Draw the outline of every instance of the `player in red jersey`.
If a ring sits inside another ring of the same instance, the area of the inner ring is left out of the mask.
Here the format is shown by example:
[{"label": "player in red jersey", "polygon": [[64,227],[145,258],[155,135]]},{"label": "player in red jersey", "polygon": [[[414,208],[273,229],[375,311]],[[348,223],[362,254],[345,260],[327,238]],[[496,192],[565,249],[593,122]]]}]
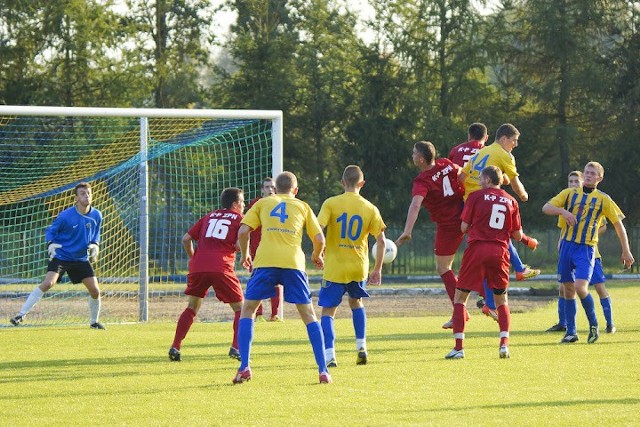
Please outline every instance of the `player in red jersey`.
[{"label": "player in red jersey", "polygon": [[[413,196],[408,212],[404,230],[400,237],[395,242],[398,247],[411,240],[413,229],[422,205],[429,211],[431,220],[436,224],[436,233],[434,247],[436,258],[436,268],[443,281],[449,298],[453,302],[457,281],[456,275],[452,270],[452,266],[455,255],[464,235],[460,228],[460,215],[462,211],[464,191],[458,181],[459,167],[446,158],[436,159],[436,152],[432,142],[420,141],[414,144],[412,159],[414,163],[420,170],[420,174],[414,179],[412,192]],[[453,327],[451,320],[442,325],[445,329]]]},{"label": "player in red jersey", "polygon": [[[273,196],[276,192],[275,183],[272,177],[267,177],[262,181],[261,196],[257,197],[250,202],[247,208],[248,211],[255,203],[263,197]],[[270,321],[282,321],[278,313],[282,295],[282,286],[276,286],[276,295],[270,299],[271,305],[271,314]],[[250,233],[249,251],[252,259],[254,259],[262,236],[261,227],[259,227]],[[264,319],[263,314],[263,305],[261,302],[256,313],[256,318],[261,315],[260,319]]]},{"label": "player in red jersey", "polygon": [[[190,259],[185,294],[189,296],[187,307],[178,319],[174,340],[168,355],[171,361],[181,361],[180,348],[210,287],[214,289],[217,299],[224,303],[228,303],[234,312],[233,333],[232,345],[229,351],[229,357],[240,360],[237,341],[238,324],[243,300],[242,289],[234,268],[236,253],[239,247],[237,241],[245,204],[243,191],[238,188],[227,188],[222,191],[221,198],[222,208],[208,213],[192,226],[182,239],[184,249]],[[197,249],[194,250],[193,241],[197,242]]]},{"label": "player in red jersey", "polygon": [[510,313],[507,300],[507,290],[509,283],[510,258],[508,248],[510,237],[519,241],[522,237],[521,221],[517,201],[505,191],[500,188],[503,178],[501,170],[495,166],[488,166],[482,170],[479,180],[482,188],[470,194],[466,201],[461,217],[461,231],[469,233],[467,238],[468,246],[463,255],[454,301],[453,330],[456,345],[444,358],[449,359],[464,359],[463,341],[466,318],[466,304],[470,291],[481,291],[485,279],[494,295],[497,307],[500,332],[500,345],[499,354],[500,358],[510,358],[508,343],[510,324]]},{"label": "player in red jersey", "polygon": [[462,168],[470,159],[476,153],[485,146],[485,144],[488,139],[488,134],[487,127],[481,123],[472,123],[468,129],[468,141],[455,146],[451,150],[448,158],[455,164],[456,164]]}]

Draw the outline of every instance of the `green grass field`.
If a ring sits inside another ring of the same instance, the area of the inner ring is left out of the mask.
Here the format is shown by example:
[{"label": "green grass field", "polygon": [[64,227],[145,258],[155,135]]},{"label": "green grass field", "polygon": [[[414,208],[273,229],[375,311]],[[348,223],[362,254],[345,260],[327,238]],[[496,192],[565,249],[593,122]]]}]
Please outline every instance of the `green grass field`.
[{"label": "green grass field", "polygon": [[[413,318],[370,317],[368,325],[369,365],[356,367],[352,326],[349,319],[336,320],[338,367],[331,370],[334,384],[320,385],[312,353],[302,323],[290,316],[285,323],[257,323],[252,356],[253,381],[235,386],[230,383],[239,363],[227,357],[231,330],[231,323],[195,323],[182,347],[183,361],[170,363],[166,355],[176,326],[172,323],[110,325],[106,332],[82,327],[25,327],[0,329],[2,348],[0,355],[0,425],[92,425],[221,425],[247,426],[252,425],[385,426],[408,425],[638,425],[640,409],[640,322],[637,315],[640,304],[640,290],[634,282],[610,282],[617,333],[612,335],[603,334],[594,345],[586,344],[586,319],[580,308],[578,324],[581,341],[572,345],[558,345],[561,335],[541,332],[553,323],[556,309],[553,303],[540,310],[512,315],[511,359],[499,360],[497,324],[475,311],[466,329],[465,360],[443,360],[453,344],[451,332],[440,329],[444,316]],[[602,319],[600,305],[596,302],[598,317]]]}]

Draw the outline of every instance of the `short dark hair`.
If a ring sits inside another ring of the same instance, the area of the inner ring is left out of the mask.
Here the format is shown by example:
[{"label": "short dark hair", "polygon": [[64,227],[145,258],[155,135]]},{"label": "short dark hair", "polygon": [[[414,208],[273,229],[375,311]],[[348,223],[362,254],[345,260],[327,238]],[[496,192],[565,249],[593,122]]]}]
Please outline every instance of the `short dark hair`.
[{"label": "short dark hair", "polygon": [[496,132],[496,138],[495,136],[496,141],[500,139],[500,138],[504,136],[510,138],[517,135],[521,135],[517,128],[513,125],[509,123],[508,123],[501,125]]},{"label": "short dark hair", "polygon": [[364,175],[360,167],[356,165],[348,165],[345,169],[343,173],[342,178],[347,186],[355,186],[360,182],[364,180]]},{"label": "short dark hair", "polygon": [[503,178],[503,174],[501,170],[497,167],[493,165],[489,165],[481,171],[481,175],[487,176],[490,180],[493,185],[501,185]]},{"label": "short dark hair", "polygon": [[474,123],[469,126],[468,131],[468,135],[475,140],[481,140],[485,138],[488,133],[487,127],[482,123]]},{"label": "short dark hair", "polygon": [[91,191],[91,185],[87,182],[79,182],[74,188],[74,195],[77,195],[80,188],[84,188],[90,191]]},{"label": "short dark hair", "polygon": [[424,157],[427,162],[431,163],[435,159],[436,155],[436,151],[434,146],[431,142],[427,141],[419,141],[414,144],[414,147],[418,153]]},{"label": "short dark hair", "polygon": [[224,189],[221,194],[220,199],[222,207],[226,209],[230,209],[234,203],[239,201],[241,193],[243,195],[243,190],[239,188],[235,187],[230,187]]}]

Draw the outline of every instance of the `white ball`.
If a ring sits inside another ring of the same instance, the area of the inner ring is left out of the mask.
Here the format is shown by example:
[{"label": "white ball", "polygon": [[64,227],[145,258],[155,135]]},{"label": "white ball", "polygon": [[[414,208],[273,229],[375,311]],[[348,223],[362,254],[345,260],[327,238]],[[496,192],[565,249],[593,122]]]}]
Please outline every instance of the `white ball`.
[{"label": "white ball", "polygon": [[[393,241],[389,239],[385,239],[385,253],[383,259],[383,263],[386,264],[392,263],[396,259],[397,255],[397,247]],[[377,242],[372,246],[371,251],[372,256],[375,260],[377,247]]]}]

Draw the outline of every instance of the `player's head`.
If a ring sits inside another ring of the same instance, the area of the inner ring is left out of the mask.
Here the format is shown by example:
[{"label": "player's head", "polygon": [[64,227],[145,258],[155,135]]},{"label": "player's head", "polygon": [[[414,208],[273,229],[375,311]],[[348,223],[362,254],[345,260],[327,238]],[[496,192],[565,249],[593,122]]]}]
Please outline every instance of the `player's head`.
[{"label": "player's head", "polygon": [[235,187],[230,187],[224,189],[221,194],[220,199],[221,204],[223,208],[238,211],[236,212],[243,213],[245,204],[244,201],[244,194],[242,189]]},{"label": "player's head", "polygon": [[277,176],[275,181],[276,187],[276,192],[279,194],[285,194],[290,193],[297,194],[298,184],[296,176],[292,172],[284,171]]},{"label": "player's head", "polygon": [[342,183],[346,189],[350,189],[352,190],[361,187],[364,183],[364,175],[360,167],[356,165],[348,165],[343,172],[342,179]]},{"label": "player's head", "polygon": [[488,134],[487,127],[482,123],[474,123],[469,126],[468,130],[468,134],[469,140],[486,141]]},{"label": "player's head", "polygon": [[513,150],[518,144],[518,140],[520,133],[516,127],[511,124],[507,123],[500,126],[496,132],[495,140],[503,146],[509,152]]},{"label": "player's head", "polygon": [[261,193],[263,197],[271,196],[271,195],[275,194],[276,190],[275,183],[272,177],[267,177],[262,181]]},{"label": "player's head", "polygon": [[568,187],[571,188],[578,188],[582,187],[583,183],[583,174],[581,171],[575,170],[571,171],[568,175]]},{"label": "player's head", "polygon": [[503,178],[503,174],[501,170],[496,166],[490,165],[483,169],[480,175],[480,183],[483,188],[495,187],[499,187],[502,182]]},{"label": "player's head", "polygon": [[430,164],[434,162],[436,154],[436,151],[434,146],[431,142],[427,141],[417,141],[414,145],[412,158],[415,165],[420,165],[420,161],[424,161],[426,164]]},{"label": "player's head", "polygon": [[599,163],[594,161],[590,161],[585,165],[583,173],[583,181],[585,187],[594,188],[603,180],[604,176],[604,170],[603,166]]},{"label": "player's head", "polygon": [[92,201],[92,192],[90,184],[86,182],[79,182],[74,188],[74,192],[75,198],[77,203],[86,207],[90,205]]}]

